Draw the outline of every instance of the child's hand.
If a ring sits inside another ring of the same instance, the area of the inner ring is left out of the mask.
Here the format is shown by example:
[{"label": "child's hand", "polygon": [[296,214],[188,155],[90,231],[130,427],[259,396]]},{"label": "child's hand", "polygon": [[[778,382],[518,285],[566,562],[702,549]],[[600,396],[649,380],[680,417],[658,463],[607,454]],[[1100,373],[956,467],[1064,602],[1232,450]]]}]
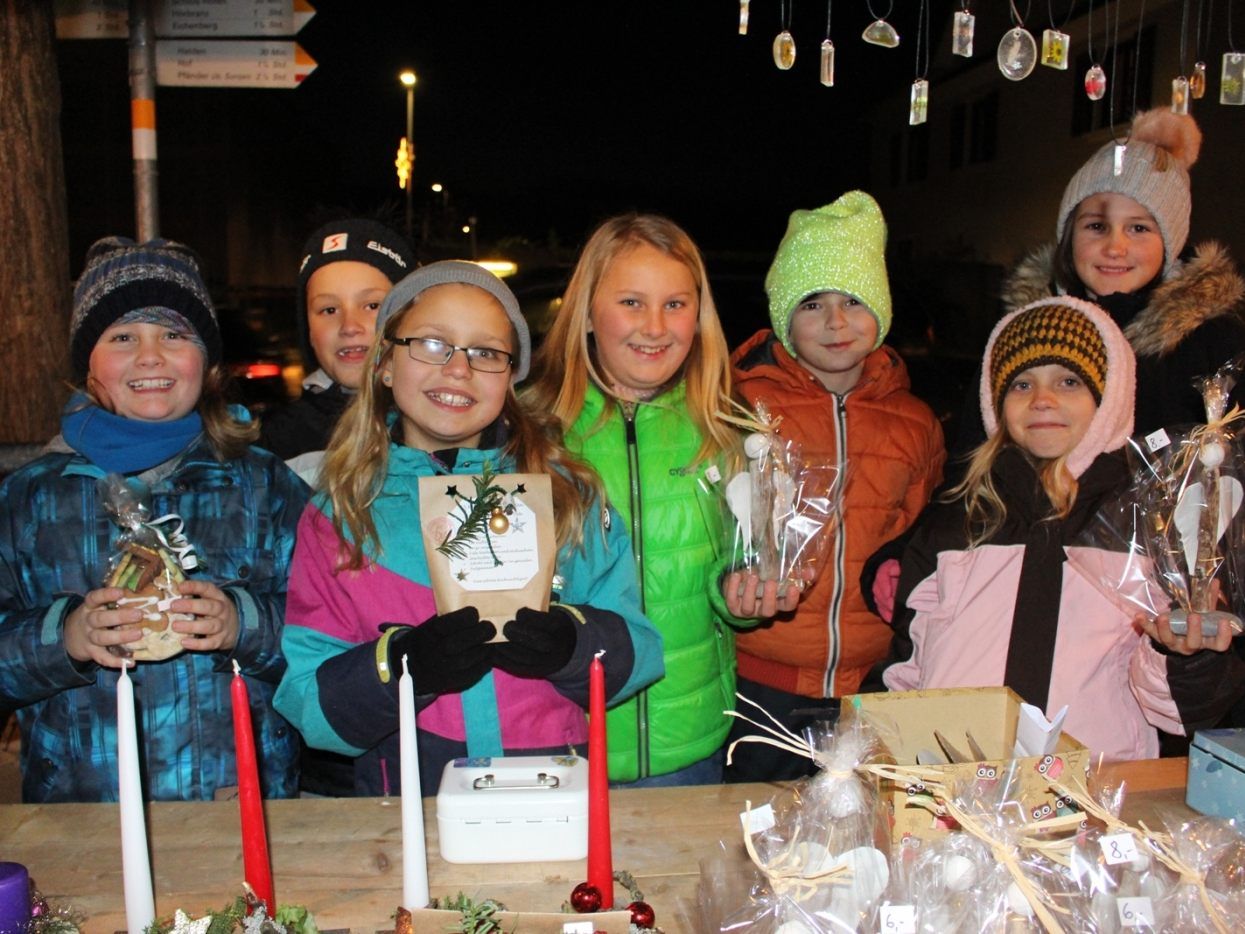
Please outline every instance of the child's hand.
[{"label": "child's hand", "polygon": [[174,620],[171,625],[172,630],[183,635],[182,644],[189,651],[230,651],[236,646],[240,624],[234,603],[216,584],[202,580],[184,580],[177,587],[182,599],[174,600],[169,609],[173,612],[193,614],[195,618],[190,620]]},{"label": "child's hand", "polygon": [[122,624],[140,623],[143,615],[141,610],[134,608],[109,609],[109,605],[125,596],[125,591],[120,588],[101,588],[87,593],[83,602],[66,617],[63,628],[63,641],[67,654],[76,661],[83,662],[91,661],[103,667],[122,668],[124,658],[109,652],[109,646],[120,646],[143,638],[142,629],[118,630],[114,628]]},{"label": "child's hand", "polygon": [[872,593],[878,613],[882,620],[890,624],[893,620],[895,599],[897,594],[900,574],[900,562],[896,559],[891,558],[884,561],[877,568],[872,588]]},{"label": "child's hand", "polygon": [[1151,617],[1143,614],[1135,617],[1134,622],[1137,629],[1175,654],[1190,655],[1202,650],[1225,652],[1231,645],[1233,634],[1231,627],[1227,621],[1221,619],[1215,638],[1208,638],[1202,634],[1201,617],[1196,613],[1189,613],[1187,634],[1179,635],[1172,632],[1169,614],[1163,614],[1157,617]]},{"label": "child's hand", "polygon": [[722,592],[729,611],[737,617],[770,619],[780,613],[790,613],[797,607],[802,588],[799,584],[789,581],[770,580],[762,582],[756,573],[749,571],[734,571],[723,579]]}]

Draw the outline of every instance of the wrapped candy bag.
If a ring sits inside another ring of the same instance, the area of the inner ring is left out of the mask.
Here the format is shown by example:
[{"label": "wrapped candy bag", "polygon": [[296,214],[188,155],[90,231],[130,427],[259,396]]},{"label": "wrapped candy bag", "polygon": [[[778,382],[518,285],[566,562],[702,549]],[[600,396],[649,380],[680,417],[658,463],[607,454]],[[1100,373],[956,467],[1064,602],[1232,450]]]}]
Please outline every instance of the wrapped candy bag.
[{"label": "wrapped candy bag", "polygon": [[[1129,454],[1136,467],[1129,491],[1102,509],[1081,538],[1091,548],[1069,548],[1068,563],[1107,594],[1150,616],[1170,611],[1172,630],[1179,634],[1187,627],[1189,612],[1199,613],[1205,635],[1213,636],[1224,619],[1237,634],[1245,629],[1239,616],[1222,608],[1245,606],[1245,513],[1240,512],[1245,499],[1245,420],[1245,411],[1225,409],[1245,359],[1238,357],[1201,382],[1208,422],[1184,433],[1161,429],[1130,445]],[[1109,550],[1121,557],[1103,556],[1097,549]]]},{"label": "wrapped candy bag", "polygon": [[[889,883],[889,832],[874,782],[857,768],[886,754],[877,732],[864,720],[846,711],[835,728],[810,728],[801,739],[774,721],[771,727],[735,712],[762,732],[739,740],[773,744],[809,757],[821,768],[816,775],[786,788],[767,803],[754,809],[749,801],[743,820],[744,847],[751,862],[747,886],[740,886],[741,870],[722,858],[702,865],[702,930],[800,933],[856,931],[873,913],[874,905]],[[732,890],[736,893],[734,906],[726,905]]]},{"label": "wrapped candy bag", "polygon": [[733,566],[755,572],[762,582],[772,580],[799,587],[813,578],[839,520],[845,469],[827,461],[806,457],[798,443],[783,438],[777,431],[780,419],[772,419],[764,402],[757,402],[755,412],[730,421],[751,431],[743,443],[747,466],[725,479],[716,469],[702,479],[719,501],[728,538],[726,547]]},{"label": "wrapped candy bag", "polygon": [[181,518],[173,514],[152,520],[148,503],[150,492],[140,480],[109,474],[97,482],[105,510],[122,530],[114,542],[109,574],[103,583],[105,587],[117,587],[129,593],[116,602],[116,606],[142,609],[144,615],[140,622],[117,627],[123,629],[142,629],[143,638],[111,649],[115,654],[141,661],[157,661],[172,657],[184,650],[180,635],[172,630],[170,624],[175,620],[194,617],[170,611],[171,603],[178,598],[177,584],[186,579],[184,572],[199,566],[193,550],[183,534]]},{"label": "wrapped candy bag", "polygon": [[995,859],[988,846],[969,834],[951,833],[916,848],[902,845],[895,855],[891,885],[878,905],[868,930],[885,931],[907,926],[914,932],[972,933],[1005,929],[1006,915],[1005,895],[1010,881],[1007,872]]},{"label": "wrapped candy bag", "polygon": [[1198,932],[1212,930],[1222,933],[1238,929],[1245,912],[1245,837],[1232,822],[1210,817],[1184,819],[1168,816],[1162,819],[1168,831],[1163,839],[1164,847],[1180,870],[1178,883],[1153,903],[1156,930]]}]

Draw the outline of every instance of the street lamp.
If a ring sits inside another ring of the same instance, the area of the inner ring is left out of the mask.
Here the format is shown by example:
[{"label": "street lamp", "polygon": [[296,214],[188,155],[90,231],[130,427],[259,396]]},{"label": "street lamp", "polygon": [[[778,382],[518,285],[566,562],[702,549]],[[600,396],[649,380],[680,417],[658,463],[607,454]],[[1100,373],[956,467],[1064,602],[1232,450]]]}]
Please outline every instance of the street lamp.
[{"label": "street lamp", "polygon": [[[413,138],[413,90],[418,78],[413,70],[407,69],[400,73],[399,80],[406,89],[406,146],[411,166],[411,174],[413,174],[414,153]],[[408,241],[413,239],[413,218],[412,195],[413,187],[409,176],[405,185],[405,227]]]}]

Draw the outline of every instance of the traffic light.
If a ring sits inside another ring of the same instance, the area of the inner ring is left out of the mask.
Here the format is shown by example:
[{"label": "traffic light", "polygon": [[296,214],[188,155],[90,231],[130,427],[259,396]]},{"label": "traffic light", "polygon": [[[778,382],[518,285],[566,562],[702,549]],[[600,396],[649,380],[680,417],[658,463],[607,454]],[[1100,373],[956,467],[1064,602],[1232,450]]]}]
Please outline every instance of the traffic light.
[{"label": "traffic light", "polygon": [[413,157],[413,150],[405,136],[400,141],[394,164],[396,168],[400,188],[405,190],[410,182]]}]

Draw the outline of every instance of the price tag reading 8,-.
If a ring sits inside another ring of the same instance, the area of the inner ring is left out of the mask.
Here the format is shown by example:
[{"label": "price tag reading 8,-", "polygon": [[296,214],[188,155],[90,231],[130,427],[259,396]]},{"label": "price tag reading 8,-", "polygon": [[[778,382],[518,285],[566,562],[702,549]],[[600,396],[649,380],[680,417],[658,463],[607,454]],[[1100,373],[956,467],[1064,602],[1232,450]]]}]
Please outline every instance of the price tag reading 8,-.
[{"label": "price tag reading 8,-", "polygon": [[1117,833],[1102,836],[1099,841],[1105,860],[1109,865],[1116,865],[1131,862],[1139,857],[1134,836],[1129,833]]},{"label": "price tag reading 8,-", "polygon": [[1154,916],[1152,904],[1150,898],[1142,896],[1140,897],[1126,897],[1117,899],[1117,908],[1121,926],[1127,928],[1141,928],[1154,929]]}]

